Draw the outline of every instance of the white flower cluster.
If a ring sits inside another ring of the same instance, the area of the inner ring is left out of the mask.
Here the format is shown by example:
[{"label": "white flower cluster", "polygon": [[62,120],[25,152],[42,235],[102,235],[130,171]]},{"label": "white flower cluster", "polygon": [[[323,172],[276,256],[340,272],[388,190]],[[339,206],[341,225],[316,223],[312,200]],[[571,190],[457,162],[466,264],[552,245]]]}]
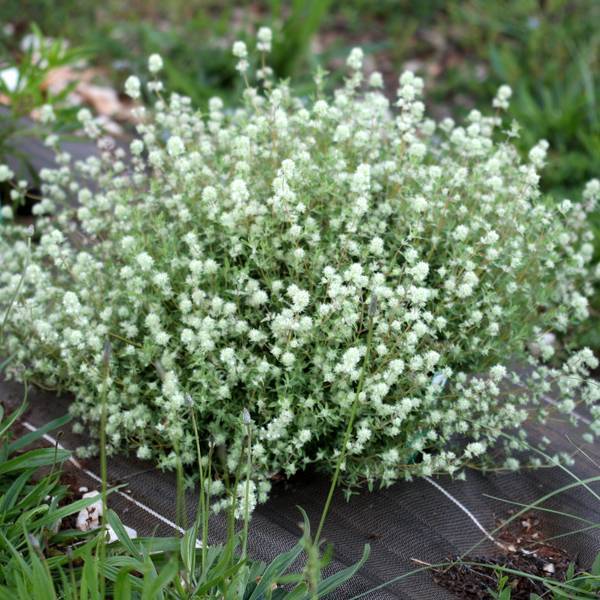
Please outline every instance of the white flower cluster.
[{"label": "white flower cluster", "polygon": [[[540,197],[537,168],[543,164],[547,144],[539,143],[525,163],[500,133],[501,118],[472,111],[464,125],[427,118],[421,97],[424,82],[412,73],[403,73],[394,104],[381,91],[381,77],[363,84],[361,50],[353,50],[348,60],[350,75],[331,97],[320,94],[312,101],[294,96],[287,85],[263,81],[245,91],[243,104],[228,112],[216,97],[202,115],[182,96],[159,97],[138,126],[130,157],[102,137],[94,119],[85,114],[86,131],[98,138],[100,155],[78,162],[61,152],[56,170],[43,170],[43,200],[36,206],[38,239],[29,256],[24,230],[6,225],[0,249],[0,307],[11,302],[26,266],[23,290],[10,315],[2,356],[13,356],[11,374],[73,391],[72,414],[93,432],[100,417],[104,341],[112,341],[107,435],[112,449],[138,447],[138,455],[173,467],[176,446],[187,464],[196,462],[189,410],[196,410],[203,444],[223,447],[231,470],[236,469],[246,435],[240,415],[246,407],[254,425],[252,503],[265,499],[270,473],[291,474],[312,464],[325,471],[333,467],[354,402],[359,405],[343,471],[347,483],[383,481],[441,472],[460,474],[464,465],[484,460],[502,431],[522,432],[525,420],[549,417],[549,408],[541,399],[552,383],[563,393],[556,409],[570,416],[576,402],[592,406],[592,433],[600,434],[598,393],[585,377],[596,361],[589,351],[581,351],[560,368],[537,363],[532,375],[520,377],[507,365],[537,343],[539,361],[550,358],[543,337],[587,316],[592,245],[585,218],[600,196],[597,181],[586,188],[584,203],[553,204]],[[233,50],[246,77],[254,66],[245,44],[235,43]],[[257,49],[264,55],[271,47],[270,31],[260,30]],[[129,96],[139,99],[142,85],[134,76],[125,83]],[[501,88],[495,105],[505,109],[511,90]],[[148,67],[155,76],[163,62],[153,56]],[[75,195],[76,209],[67,203]]]}]

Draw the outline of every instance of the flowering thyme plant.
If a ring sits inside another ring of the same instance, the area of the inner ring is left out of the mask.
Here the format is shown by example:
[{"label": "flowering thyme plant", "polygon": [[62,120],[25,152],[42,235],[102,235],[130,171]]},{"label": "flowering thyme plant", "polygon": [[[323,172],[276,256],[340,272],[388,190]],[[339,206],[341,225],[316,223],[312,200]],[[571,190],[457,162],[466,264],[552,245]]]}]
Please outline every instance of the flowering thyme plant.
[{"label": "flowering thyme plant", "polygon": [[[547,144],[540,142],[523,163],[510,141],[517,129],[503,129],[501,113],[508,105],[511,90],[503,85],[494,103],[495,117],[472,111],[464,125],[427,119],[421,97],[424,82],[408,71],[401,76],[395,101],[386,99],[378,72],[363,82],[361,50],[353,50],[348,59],[349,76],[332,97],[323,92],[323,75],[318,73],[315,98],[296,98],[286,83],[275,83],[265,60],[271,44],[270,30],[260,29],[255,79],[250,77],[255,59],[241,41],[234,45],[240,73],[248,83],[242,103],[231,112],[215,97],[203,115],[182,96],[163,97],[160,56],[150,58],[150,91],[158,96],[152,109],[139,108],[138,138],[130,144],[131,158],[105,138],[89,111],[79,113],[87,134],[98,140],[99,156],[76,162],[59,152],[59,169],[42,172],[44,199],[37,205],[39,242],[29,252],[20,226],[3,231],[0,303],[9,303],[28,261],[21,299],[12,310],[3,354],[12,356],[12,374],[69,390],[77,396],[71,410],[83,428],[99,422],[103,343],[110,337],[112,346],[106,434],[112,450],[136,446],[138,456],[173,468],[177,448],[185,463],[196,459],[189,410],[194,410],[205,445],[223,448],[223,470],[236,471],[245,439],[243,409],[253,421],[251,497],[264,501],[272,473],[292,474],[312,464],[323,470],[333,469],[350,416],[355,416],[341,470],[345,483],[390,483],[400,478],[444,472],[460,476],[465,465],[486,463],[489,449],[506,429],[520,432],[527,419],[546,419],[553,410],[570,416],[577,402],[592,406],[592,433],[600,433],[600,410],[594,405],[600,395],[587,377],[597,360],[585,349],[556,367],[548,333],[587,317],[592,245],[585,218],[600,196],[597,180],[587,186],[582,203],[545,201],[537,186]],[[508,442],[504,467],[517,468],[515,441]],[[507,363],[519,357],[530,364],[525,376],[512,371]],[[131,76],[125,87],[133,98],[140,97],[141,81]],[[561,393],[555,406],[544,402],[544,395],[553,387]],[[223,488],[218,477],[212,484],[215,495]],[[67,205],[70,196],[77,196],[77,208]]]}]

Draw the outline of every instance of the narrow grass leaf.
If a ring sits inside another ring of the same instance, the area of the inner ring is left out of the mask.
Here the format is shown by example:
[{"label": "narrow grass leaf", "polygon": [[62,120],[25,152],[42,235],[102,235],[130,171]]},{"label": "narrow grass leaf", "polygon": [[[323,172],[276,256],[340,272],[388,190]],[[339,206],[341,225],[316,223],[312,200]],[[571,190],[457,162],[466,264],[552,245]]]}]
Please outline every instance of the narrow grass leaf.
[{"label": "narrow grass leaf", "polygon": [[366,544],[364,548],[362,557],[357,563],[338,572],[319,583],[317,591],[318,597],[320,598],[324,597],[355,575],[357,571],[361,568],[368,558],[370,554],[370,545]]},{"label": "narrow grass leaf", "polygon": [[35,470],[33,469],[27,469],[16,478],[2,497],[2,501],[0,503],[0,521],[3,521],[6,514],[9,511],[14,507],[26,483],[28,482]]},{"label": "narrow grass leaf", "polygon": [[117,514],[111,508],[107,512],[107,519],[115,534],[121,543],[134,557],[141,560],[142,557],[135,545],[133,543],[130,537]]},{"label": "narrow grass leaf", "polygon": [[29,451],[21,455],[0,464],[0,476],[18,470],[48,466],[65,461],[69,458],[70,453],[64,450],[51,448],[43,448]]},{"label": "narrow grass leaf", "polygon": [[12,442],[8,447],[10,453],[14,452],[23,448],[41,438],[47,433],[63,426],[71,420],[71,415],[67,414],[50,422]]},{"label": "narrow grass leaf", "polygon": [[258,600],[277,580],[291,565],[299,556],[303,550],[302,544],[298,543],[289,551],[280,555],[269,564],[265,570],[259,582],[249,599],[250,600]]},{"label": "narrow grass leaf", "polygon": [[[164,591],[168,586],[168,585],[178,573],[178,564],[176,560],[171,560],[163,567],[157,575],[156,571],[147,570],[144,580],[144,586],[142,594],[142,598],[164,598]],[[154,565],[152,565],[152,569],[154,569]]]}]

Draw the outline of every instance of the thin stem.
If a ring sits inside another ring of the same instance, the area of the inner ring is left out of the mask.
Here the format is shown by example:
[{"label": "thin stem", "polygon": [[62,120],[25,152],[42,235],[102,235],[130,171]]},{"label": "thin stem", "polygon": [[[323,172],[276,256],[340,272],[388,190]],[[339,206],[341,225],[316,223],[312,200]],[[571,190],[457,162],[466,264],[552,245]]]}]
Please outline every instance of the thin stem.
[{"label": "thin stem", "polygon": [[242,549],[242,561],[247,557],[247,547],[249,523],[249,505],[250,483],[250,478],[252,463],[251,454],[252,432],[252,424],[248,422],[247,429],[247,464],[245,488],[244,524],[243,528]]},{"label": "thin stem", "polygon": [[[105,564],[106,547],[107,492],[107,473],[106,440],[107,409],[108,382],[110,370],[110,361],[111,351],[110,342],[105,343],[103,362],[103,382],[101,400],[101,413],[99,438],[101,484],[102,518],[103,522],[99,549],[100,559],[100,564]],[[105,582],[104,575],[100,574],[100,585],[101,597],[104,597],[105,587]]]},{"label": "thin stem", "polygon": [[108,335],[123,342],[138,348],[142,348],[142,345],[141,345],[121,336],[117,334],[112,332],[108,332]]},{"label": "thin stem", "polygon": [[27,256],[24,268],[22,273],[18,284],[14,294],[10,300],[1,325],[0,326],[0,340],[2,339],[5,327],[8,321],[9,316],[13,306],[17,299],[20,294],[22,286],[24,282],[26,275],[27,269],[29,265],[31,252],[31,238],[29,237],[27,241]]},{"label": "thin stem", "polygon": [[235,535],[236,521],[236,512],[237,492],[240,480],[242,469],[242,464],[244,456],[244,448],[243,445],[240,449],[239,458],[237,462],[237,467],[235,473],[235,477],[233,487],[228,484],[230,500],[231,500],[228,522],[228,538],[233,540]]},{"label": "thin stem", "polygon": [[349,421],[345,431],[342,448],[337,462],[336,467],[316,534],[314,544],[318,545],[324,524],[329,511],[335,489],[336,489],[342,466],[345,461],[347,449],[357,412],[359,402],[359,398],[363,388],[370,355],[370,349],[372,341],[373,327],[373,314],[374,310],[369,309],[369,316],[367,345],[358,385],[357,387]]},{"label": "thin stem", "polygon": [[185,530],[187,526],[186,512],[185,493],[183,466],[179,449],[179,444],[177,441],[174,445],[176,456],[176,518],[180,527]]},{"label": "thin stem", "polygon": [[[209,517],[210,496],[211,492],[209,483],[205,490],[205,509],[203,515],[203,537],[202,541],[204,550],[207,551],[208,545]],[[212,482],[212,458],[214,449],[214,445],[210,445],[207,458],[206,476],[205,481]],[[208,562],[207,567],[208,569]]]},{"label": "thin stem", "polygon": [[202,541],[201,546],[201,559],[202,573],[204,573],[206,565],[206,558],[208,538],[208,528],[205,524],[204,520],[204,516],[207,510],[205,493],[204,492],[205,479],[203,470],[202,457],[199,434],[194,407],[192,405],[191,410],[191,415],[194,432],[197,454],[199,473],[199,501],[200,509],[196,521],[198,526],[201,519],[202,523],[202,531],[201,535]]},{"label": "thin stem", "polygon": [[67,550],[67,554],[69,569],[71,587],[75,596],[75,600],[78,600],[78,587],[76,583],[74,568],[72,557],[72,552],[70,546]]}]

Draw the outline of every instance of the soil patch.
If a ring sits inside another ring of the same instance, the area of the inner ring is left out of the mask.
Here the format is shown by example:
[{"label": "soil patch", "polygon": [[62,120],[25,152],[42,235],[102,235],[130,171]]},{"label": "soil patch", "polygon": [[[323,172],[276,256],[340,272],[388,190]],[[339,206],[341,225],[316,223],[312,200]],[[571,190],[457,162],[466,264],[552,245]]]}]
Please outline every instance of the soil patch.
[{"label": "soil patch", "polygon": [[450,560],[455,561],[450,567],[432,570],[432,578],[436,583],[452,592],[457,598],[469,600],[482,600],[494,598],[491,592],[498,590],[498,579],[504,575],[508,576],[507,586],[511,587],[511,600],[529,600],[532,593],[542,596],[549,590],[542,582],[525,576],[495,571],[498,566],[525,573],[534,577],[551,578],[560,581],[565,581],[570,563],[574,563],[577,572],[577,564],[565,551],[545,541],[541,519],[533,512],[520,517],[503,528],[497,539],[505,546],[495,556],[474,556],[454,557]]}]

